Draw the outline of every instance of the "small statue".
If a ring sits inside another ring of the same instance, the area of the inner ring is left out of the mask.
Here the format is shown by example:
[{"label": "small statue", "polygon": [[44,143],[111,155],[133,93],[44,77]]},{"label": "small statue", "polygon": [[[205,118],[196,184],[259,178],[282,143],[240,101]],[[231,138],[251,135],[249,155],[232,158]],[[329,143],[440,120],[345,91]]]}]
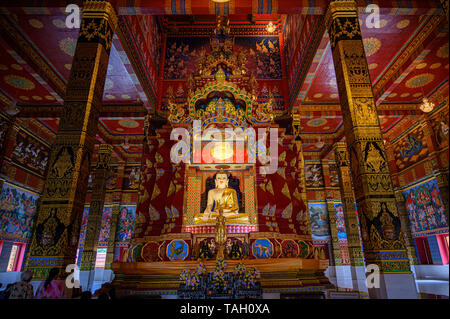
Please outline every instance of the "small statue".
[{"label": "small statue", "polygon": [[208,259],[212,257],[212,255],[209,249],[209,247],[207,241],[208,240],[204,240],[201,247],[200,252],[198,255],[198,259]]},{"label": "small statue", "polygon": [[242,259],[243,257],[242,249],[241,249],[237,243],[237,241],[234,241],[232,244],[231,250],[229,254],[230,259]]},{"label": "small statue", "polygon": [[195,81],[193,75],[191,74],[193,73],[189,74],[186,84],[186,86],[189,91],[190,92],[194,92],[195,90]]},{"label": "small statue", "polygon": [[183,106],[170,100],[168,101],[169,107],[169,113],[168,120],[172,123],[179,123],[183,121],[185,117],[185,111]]},{"label": "small statue", "polygon": [[255,110],[255,115],[254,119],[258,122],[272,122],[274,118],[273,105],[274,107],[275,103],[274,97],[272,91],[271,93],[270,91],[268,100],[266,103],[262,104],[256,103],[258,104]]},{"label": "small statue", "polygon": [[258,84],[258,82],[256,78],[253,74],[251,74],[249,82],[249,86],[250,92],[251,92],[253,96],[257,96]]},{"label": "small statue", "polygon": [[226,219],[223,214],[223,210],[222,207],[219,207],[219,214],[216,219],[215,236],[215,240],[218,244],[218,248],[217,259],[224,259],[224,251],[225,247],[224,245],[227,239],[226,220]]}]

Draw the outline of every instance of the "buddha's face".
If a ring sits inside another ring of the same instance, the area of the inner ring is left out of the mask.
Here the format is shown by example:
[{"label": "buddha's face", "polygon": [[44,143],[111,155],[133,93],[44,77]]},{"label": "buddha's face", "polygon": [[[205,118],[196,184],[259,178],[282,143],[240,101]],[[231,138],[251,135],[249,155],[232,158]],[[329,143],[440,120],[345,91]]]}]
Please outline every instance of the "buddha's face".
[{"label": "buddha's face", "polygon": [[215,182],[216,188],[224,188],[228,187],[228,179],[227,174],[223,173],[219,173],[221,174],[216,174]]}]

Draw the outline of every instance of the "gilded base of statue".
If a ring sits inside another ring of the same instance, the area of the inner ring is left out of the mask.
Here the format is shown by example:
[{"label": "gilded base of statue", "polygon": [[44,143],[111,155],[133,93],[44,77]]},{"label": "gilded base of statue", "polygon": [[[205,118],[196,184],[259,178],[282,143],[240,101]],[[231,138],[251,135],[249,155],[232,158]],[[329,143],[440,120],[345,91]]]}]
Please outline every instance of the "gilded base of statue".
[{"label": "gilded base of statue", "polygon": [[215,240],[218,245],[216,259],[224,259],[225,255],[224,253],[225,249],[225,244],[227,240],[227,231],[225,222],[226,220],[223,214],[222,208],[220,208],[219,211],[219,215],[216,220],[215,233]]},{"label": "gilded base of statue", "polygon": [[225,245],[223,244],[219,244],[217,250],[216,260],[217,259],[225,259],[225,255],[224,253],[225,249]]},{"label": "gilded base of statue", "polygon": [[[323,259],[280,258],[262,259],[227,260],[227,269],[232,272],[238,263],[243,263],[247,269],[254,267],[260,271],[261,275],[260,281],[263,292],[267,290],[283,293],[289,290],[299,293],[312,291],[321,292],[334,288],[324,273],[329,264],[329,260]],[[111,267],[116,277],[113,282],[118,298],[131,297],[147,297],[151,295],[157,296],[167,294],[170,290],[175,295],[180,285],[180,274],[184,269],[195,270],[200,261],[180,261],[140,262],[131,263],[114,262]],[[207,272],[213,272],[216,266],[216,260],[204,260]]]}]

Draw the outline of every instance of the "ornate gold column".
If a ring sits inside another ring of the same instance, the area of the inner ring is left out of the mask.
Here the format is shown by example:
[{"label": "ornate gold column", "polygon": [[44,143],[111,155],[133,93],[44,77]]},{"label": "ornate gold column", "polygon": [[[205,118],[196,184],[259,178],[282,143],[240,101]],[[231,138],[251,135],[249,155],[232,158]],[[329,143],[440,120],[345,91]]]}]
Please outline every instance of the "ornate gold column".
[{"label": "ornate gold column", "polygon": [[334,203],[331,199],[327,199],[326,204],[327,204],[327,208],[329,219],[329,223],[331,239],[332,245],[333,259],[332,258],[333,264],[330,263],[330,265],[337,266],[341,266],[342,264],[342,260],[339,242],[337,231],[336,222],[336,216],[334,207]]},{"label": "ornate gold column", "polygon": [[81,258],[80,270],[85,271],[91,271],[95,270],[95,264],[96,260],[99,236],[106,194],[106,184],[108,176],[110,173],[110,164],[112,153],[112,146],[107,144],[100,144],[97,158],[97,162],[93,180],[92,195],[89,210],[88,220],[86,228],[85,240]]},{"label": "ornate gold column", "polygon": [[418,261],[416,252],[411,232],[411,228],[409,219],[407,211],[405,204],[405,200],[403,196],[401,191],[395,191],[395,194],[398,212],[401,220],[402,231],[404,235],[409,261],[411,265],[418,265]]},{"label": "ornate gold column", "polygon": [[329,177],[330,173],[328,160],[322,158],[321,162],[324,179],[325,185],[325,191],[327,210],[329,218],[329,225],[331,238],[332,250],[333,255],[330,259],[330,265],[337,266],[342,266],[342,259],[339,242],[336,223],[336,217],[334,205],[333,191],[326,188],[330,187]]},{"label": "ornate gold column", "polygon": [[351,178],[348,163],[348,159],[346,146],[344,142],[338,142],[333,145],[335,155],[336,165],[338,169],[338,174],[341,196],[342,201],[348,246],[350,262],[351,266],[355,267],[358,266],[364,266],[364,259],[361,247],[361,240],[358,227],[357,213],[355,210],[354,201],[355,203],[353,188],[352,190]]},{"label": "ornate gold column", "polygon": [[[417,298],[414,279],[411,273],[404,240],[401,228],[401,222],[398,214],[378,116],[358,18],[356,1],[330,1],[325,18],[330,40],[335,68],[348,151],[361,229],[365,257],[367,265],[373,264],[378,267],[380,274],[380,286],[369,287],[369,295],[374,298],[400,298],[400,287],[404,293],[403,298]],[[395,286],[394,281],[399,282],[401,279],[402,285]],[[358,260],[359,255],[353,255],[354,260]]]},{"label": "ornate gold column", "polygon": [[434,174],[439,188],[441,197],[445,210],[445,214],[448,226],[449,224],[450,226],[449,211],[449,185],[448,180],[444,173],[440,172],[435,172]]},{"label": "ornate gold column", "polygon": [[310,218],[308,209],[308,205],[306,189],[305,169],[305,165],[302,147],[302,143],[300,133],[300,114],[296,113],[297,114],[292,114],[293,122],[292,120],[293,128],[293,141],[296,145],[298,157],[297,158],[297,181],[301,190],[300,194],[300,198],[303,202],[306,207],[305,215],[306,223],[305,235],[312,245],[312,240],[310,224]]},{"label": "ornate gold column", "polygon": [[121,191],[123,176],[124,176],[125,164],[118,167],[117,176],[119,177],[117,178],[119,187],[120,187],[120,191],[114,192],[113,199],[114,200],[112,210],[112,215],[109,235],[107,252],[105,264],[105,269],[111,269],[111,264],[114,258],[114,253],[116,238],[117,225],[120,213],[121,197],[122,192]]},{"label": "ornate gold column", "polygon": [[26,264],[27,269],[34,271],[34,280],[41,280],[46,278],[50,269],[54,267],[62,269],[57,278],[62,280],[67,274],[63,273],[66,265],[75,263],[75,259],[81,221],[87,186],[90,163],[95,142],[99,115],[113,34],[117,22],[117,18],[113,8],[108,1],[85,1],[78,39],[67,87],[57,135],[51,152],[47,177],[40,203],[30,249]]}]

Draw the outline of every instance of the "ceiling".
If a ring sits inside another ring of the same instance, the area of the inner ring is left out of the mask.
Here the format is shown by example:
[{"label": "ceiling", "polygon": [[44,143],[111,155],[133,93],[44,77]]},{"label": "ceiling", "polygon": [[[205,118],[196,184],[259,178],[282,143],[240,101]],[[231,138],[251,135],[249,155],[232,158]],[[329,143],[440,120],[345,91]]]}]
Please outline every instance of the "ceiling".
[{"label": "ceiling", "polygon": [[[383,10],[380,19],[380,28],[369,28],[366,22],[367,14],[360,14],[361,30],[377,104],[383,107],[380,118],[383,133],[387,133],[402,121],[417,116],[417,107],[423,97],[431,94],[448,82],[448,23],[431,9],[422,9],[412,12],[390,9]],[[69,29],[65,27],[66,14],[63,8],[54,8],[38,12],[25,8],[9,8],[10,15],[5,15],[8,24],[22,36],[24,40],[41,59],[44,70],[30,60],[30,53],[21,50],[17,43],[11,43],[4,34],[0,39],[0,94],[12,101],[16,101],[19,107],[40,110],[49,107],[60,108],[63,103],[64,91],[69,75],[79,29]],[[131,15],[123,17],[123,25],[113,39],[102,104],[110,110],[100,116],[98,140],[114,144],[115,157],[125,161],[139,161],[142,145],[145,109],[152,110],[154,104],[160,97],[158,80],[160,65],[154,58],[164,55],[148,48],[150,41],[147,28],[150,15]],[[315,144],[319,138],[327,143],[343,138],[343,124],[328,34],[324,32],[318,44],[314,57],[306,67],[306,77],[299,87],[294,106],[302,115],[301,126],[304,136],[305,152],[319,152]],[[214,11],[204,15],[162,15],[153,20],[162,32],[181,34],[193,28],[211,33],[215,20]],[[278,26],[281,38],[288,17],[281,14],[237,14],[230,16],[232,29],[264,28],[268,21],[272,21]],[[49,136],[57,134],[59,120],[57,113],[42,112],[42,115],[25,116],[23,120],[34,123],[30,127],[41,126],[47,128]],[[310,12],[317,18],[323,3],[317,0],[317,8]],[[127,111],[130,107],[142,107],[142,112]],[[142,69],[152,69],[147,78]],[[307,13],[304,9],[298,8],[299,13]],[[128,146],[122,147],[126,137]],[[151,51],[148,55],[142,53],[146,50]],[[130,41],[134,37],[142,41]],[[284,79],[288,85],[288,74]],[[405,104],[410,105],[405,112]],[[429,15],[419,15],[425,12]]]}]

